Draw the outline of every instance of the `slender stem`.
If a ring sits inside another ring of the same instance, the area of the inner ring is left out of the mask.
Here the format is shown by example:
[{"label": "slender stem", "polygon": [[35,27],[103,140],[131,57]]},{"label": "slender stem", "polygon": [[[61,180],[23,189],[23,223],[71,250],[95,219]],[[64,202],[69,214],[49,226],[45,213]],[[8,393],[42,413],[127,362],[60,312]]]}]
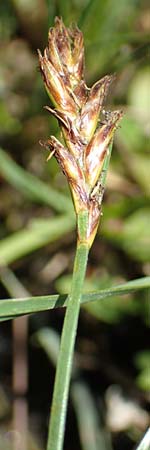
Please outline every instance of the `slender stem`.
[{"label": "slender stem", "polygon": [[108,152],[105,157],[102,170],[101,176],[100,178],[102,186],[105,187],[107,174],[108,172],[109,165],[111,157],[113,142],[111,142],[111,144],[109,146]]},{"label": "slender stem", "polygon": [[79,239],[77,245],[73,274],[71,291],[65,317],[62,334],[59,354],[56,373],[52,404],[48,438],[47,446],[47,450],[62,450],[64,438],[66,415],[69,391],[73,356],[80,307],[80,303],[82,292],[88,257],[89,248],[86,242],[86,236],[88,215],[85,211],[79,214],[78,219],[78,227]]}]

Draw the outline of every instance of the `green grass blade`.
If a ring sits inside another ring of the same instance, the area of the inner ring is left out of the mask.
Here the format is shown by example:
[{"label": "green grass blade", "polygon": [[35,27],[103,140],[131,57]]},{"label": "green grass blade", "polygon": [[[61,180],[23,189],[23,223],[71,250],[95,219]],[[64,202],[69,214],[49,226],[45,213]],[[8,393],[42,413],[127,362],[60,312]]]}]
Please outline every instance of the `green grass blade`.
[{"label": "green grass blade", "polygon": [[90,15],[90,8],[91,10],[93,3],[94,5],[95,0],[89,0],[86,5],[81,14],[78,20],[78,24],[79,28],[83,28],[82,27],[84,23],[85,21],[86,23],[86,19],[88,16],[89,13]]},{"label": "green grass blade", "polygon": [[[0,320],[6,320],[20,315],[27,314],[35,313],[59,307],[66,307],[68,295],[59,295],[55,295],[39,296],[35,297],[31,297],[24,299],[11,299],[0,300]],[[94,293],[88,293],[83,295],[81,299],[81,304],[82,304],[94,301],[103,300],[106,298],[111,297],[115,295],[124,295],[132,292],[138,290],[150,288],[150,277],[143,277],[114,287],[109,289],[105,289],[98,291]]]},{"label": "green grass blade", "polygon": [[63,18],[64,21],[66,26],[69,26],[71,21],[74,19],[74,15],[72,6],[72,1],[64,0],[59,0],[57,3],[57,14],[58,16]]},{"label": "green grass blade", "polygon": [[70,216],[61,216],[49,219],[45,219],[42,221],[38,220],[34,220],[27,228],[20,231],[14,233],[1,241],[0,246],[0,265],[8,265],[18,259],[42,247],[51,242],[55,241],[63,236],[74,228],[74,218]]},{"label": "green grass blade", "polygon": [[33,344],[37,344],[43,349],[47,356],[54,366],[55,368],[57,364],[58,355],[59,353],[60,339],[60,335],[54,329],[46,327],[42,327],[44,328],[41,328],[33,334],[32,339]]},{"label": "green grass blade", "polygon": [[57,3],[51,0],[46,0],[48,15],[48,30],[49,28],[49,27],[53,26],[55,17],[57,13],[56,4]]},{"label": "green grass blade", "polygon": [[[88,386],[84,383],[80,381],[75,381],[73,376],[70,393],[72,401],[76,414],[80,438],[82,450],[98,450],[101,448],[104,450],[112,450],[109,435],[105,430],[103,426],[100,422],[100,420],[96,405],[94,401]],[[60,341],[60,337],[56,331],[48,327],[44,327],[34,333],[32,338],[32,342],[38,344],[44,351],[49,359],[55,367],[57,363]],[[72,373],[73,375],[77,374],[76,359],[74,362]]]},{"label": "green grass blade", "polygon": [[[83,20],[82,18],[83,12],[81,13],[81,17],[79,20],[79,24],[82,19],[82,22],[84,35],[90,39],[94,40],[99,37],[104,37],[104,39],[111,36],[118,34],[118,38],[121,37],[120,29],[120,25],[128,27],[130,23],[132,23],[135,11],[135,7],[134,3],[133,3],[128,0],[121,0],[118,4],[118,0],[114,0],[112,9],[112,5],[111,0],[105,0],[105,2],[99,2],[99,0],[91,0],[87,6],[84,15]],[[106,48],[106,55],[108,55],[109,49]]]},{"label": "green grass blade", "polygon": [[12,185],[30,199],[36,202],[49,205],[55,210],[59,212],[70,212],[72,209],[72,204],[69,198],[65,197],[65,196],[49,186],[47,186],[44,182],[40,180],[35,176],[26,171],[22,168],[14,161],[10,158],[6,152],[0,147],[0,174]]},{"label": "green grass blade", "polygon": [[109,434],[105,430],[100,421],[99,413],[97,409],[96,403],[95,403],[89,388],[85,383],[80,381],[72,382],[71,391],[71,396],[74,406],[76,413],[77,420],[82,450],[100,450],[98,449],[107,450],[112,450],[111,441],[110,443]]},{"label": "green grass blade", "polygon": [[4,267],[0,267],[0,280],[3,285],[10,296],[12,298],[16,297],[17,298],[26,298],[30,296],[31,295],[29,291],[25,288],[21,282],[16,276],[15,274],[9,267],[5,266],[6,267],[2,266]]}]

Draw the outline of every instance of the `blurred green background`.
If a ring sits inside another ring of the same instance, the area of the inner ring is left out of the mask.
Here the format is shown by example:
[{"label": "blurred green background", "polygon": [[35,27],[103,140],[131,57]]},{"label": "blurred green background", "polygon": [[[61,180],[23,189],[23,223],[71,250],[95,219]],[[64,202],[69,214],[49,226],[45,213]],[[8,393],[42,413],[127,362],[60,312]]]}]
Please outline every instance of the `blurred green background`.
[{"label": "blurred green background", "polygon": [[[66,181],[54,158],[46,163],[47,153],[40,148],[39,140],[59,133],[57,122],[42,107],[49,104],[38,67],[37,48],[43,50],[47,42],[48,27],[53,26],[55,15],[62,16],[67,27],[74,21],[84,33],[85,42],[86,81],[89,86],[105,74],[116,73],[116,79],[106,100],[105,109],[121,108],[126,113],[116,133],[103,208],[103,215],[97,237],[90,254],[85,290],[94,290],[107,287],[132,279],[148,275],[150,271],[150,210],[149,206],[150,190],[150,161],[149,157],[150,139],[150,11],[149,1],[127,0],[56,0],[5,0],[0,3],[0,213],[0,298],[34,295],[44,295],[56,292],[69,292],[76,239],[74,214]],[[148,412],[150,380],[149,374],[150,354],[148,343],[149,303],[148,291],[87,305],[81,312],[76,349],[76,364],[68,416],[68,430],[66,434],[65,450],[132,450],[149,423]],[[49,406],[56,362],[57,346],[64,313],[60,310],[36,315],[30,318],[28,348],[29,357],[28,368],[29,373],[26,399],[28,404],[28,442],[22,450],[44,450],[47,429]],[[11,449],[14,436],[11,426],[13,403],[11,399],[14,391],[12,365],[11,361],[13,334],[10,323],[1,324],[1,340],[0,351],[2,357],[0,391],[0,450]]]}]

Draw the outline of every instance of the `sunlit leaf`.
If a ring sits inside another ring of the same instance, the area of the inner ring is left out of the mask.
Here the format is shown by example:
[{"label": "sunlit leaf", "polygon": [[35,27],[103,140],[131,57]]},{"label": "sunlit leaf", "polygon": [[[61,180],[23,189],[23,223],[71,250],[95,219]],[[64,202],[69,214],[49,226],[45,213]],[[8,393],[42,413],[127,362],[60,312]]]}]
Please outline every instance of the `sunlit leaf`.
[{"label": "sunlit leaf", "polygon": [[74,227],[74,217],[68,216],[62,216],[44,220],[37,219],[31,222],[26,229],[21,230],[14,233],[4,239],[0,243],[0,265],[7,265],[24,256],[29,254],[51,242],[53,242],[57,240],[71,231]]}]

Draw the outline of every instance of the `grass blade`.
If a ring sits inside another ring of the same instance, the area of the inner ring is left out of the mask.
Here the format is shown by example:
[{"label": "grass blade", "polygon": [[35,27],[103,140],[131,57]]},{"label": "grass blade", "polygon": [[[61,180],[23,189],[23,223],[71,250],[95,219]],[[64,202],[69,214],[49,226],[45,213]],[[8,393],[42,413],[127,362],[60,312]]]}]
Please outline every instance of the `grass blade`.
[{"label": "grass blade", "polygon": [[[70,394],[72,401],[76,414],[80,438],[82,450],[98,450],[101,448],[104,450],[112,450],[111,441],[110,443],[109,434],[105,430],[100,421],[99,414],[97,408],[90,391],[88,386],[81,380],[75,381],[73,376],[71,387]],[[53,363],[54,367],[57,365],[58,353],[59,353],[60,337],[56,331],[47,327],[43,327],[43,328],[33,334],[32,341],[36,343],[41,346],[48,357],[49,360]],[[72,374],[77,376],[76,360],[74,360]]]},{"label": "grass blade", "polygon": [[[27,314],[36,313],[42,311],[48,310],[59,307],[66,307],[68,295],[59,295],[55,294],[57,295],[52,295],[32,297],[24,299],[11,299],[0,300],[0,320],[6,320],[14,318],[20,315]],[[124,295],[137,290],[150,288],[150,277],[145,277],[133,280],[123,284],[114,287],[109,289],[105,289],[98,291],[94,293],[88,293],[83,295],[81,299],[81,304],[82,304],[94,301],[103,300],[106,298],[111,297],[115,295]]]},{"label": "grass blade", "polygon": [[72,383],[71,391],[71,395],[76,413],[77,420],[78,424],[79,432],[82,448],[82,450],[97,450],[101,449],[106,450],[112,450],[111,442],[110,441],[109,436],[100,422],[99,414],[95,403],[90,391],[89,387],[84,383],[80,381],[77,381]]},{"label": "grass blade", "polygon": [[51,187],[46,185],[43,181],[39,180],[37,177],[26,171],[22,168],[14,161],[10,158],[6,152],[0,147],[0,174],[12,185],[30,199],[36,202],[49,205],[55,210],[59,212],[70,212],[73,208],[70,199],[61,194]]},{"label": "grass blade", "polygon": [[70,216],[61,216],[54,218],[49,219],[45,219],[42,221],[38,220],[34,220],[29,226],[29,227],[20,231],[16,232],[2,240],[0,244],[0,265],[8,265],[18,259],[44,246],[48,243],[52,242],[62,237],[68,232],[74,228],[74,218]]}]

